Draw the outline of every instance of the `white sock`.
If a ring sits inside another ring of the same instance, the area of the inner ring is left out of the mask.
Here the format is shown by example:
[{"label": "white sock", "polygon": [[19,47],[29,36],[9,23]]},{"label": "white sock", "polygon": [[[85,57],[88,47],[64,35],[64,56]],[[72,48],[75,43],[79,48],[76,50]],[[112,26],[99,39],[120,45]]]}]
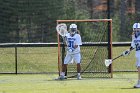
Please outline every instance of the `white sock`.
[{"label": "white sock", "polygon": [[140,84],[140,80],[138,80],[138,84]]},{"label": "white sock", "polygon": [[64,76],[65,76],[65,72],[61,72],[61,75]]},{"label": "white sock", "polygon": [[80,73],[78,73],[78,76],[80,76]]}]

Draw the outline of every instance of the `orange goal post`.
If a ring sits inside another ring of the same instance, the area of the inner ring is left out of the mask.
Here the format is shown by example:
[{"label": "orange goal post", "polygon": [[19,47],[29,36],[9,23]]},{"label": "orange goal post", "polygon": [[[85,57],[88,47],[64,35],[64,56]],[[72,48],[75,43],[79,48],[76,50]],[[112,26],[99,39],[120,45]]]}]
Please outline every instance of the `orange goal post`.
[{"label": "orange goal post", "polygon": [[[113,77],[112,72],[112,65],[108,66],[110,67],[108,68],[107,69],[104,63],[104,60],[107,59],[111,59],[112,57],[112,19],[89,19],[85,20],[56,20],[57,22],[57,24],[64,23],[66,24],[68,28],[71,23],[73,23],[77,24],[78,28],[78,29],[80,32],[82,40],[81,53],[82,57],[81,64],[81,73],[83,77]],[[58,67],[59,75],[60,75],[61,70],[66,52],[65,49],[66,46],[63,43],[63,41],[60,35],[57,32],[58,48]],[[69,64],[67,70],[66,75],[69,77],[75,77],[77,72],[76,68],[76,64]]]}]

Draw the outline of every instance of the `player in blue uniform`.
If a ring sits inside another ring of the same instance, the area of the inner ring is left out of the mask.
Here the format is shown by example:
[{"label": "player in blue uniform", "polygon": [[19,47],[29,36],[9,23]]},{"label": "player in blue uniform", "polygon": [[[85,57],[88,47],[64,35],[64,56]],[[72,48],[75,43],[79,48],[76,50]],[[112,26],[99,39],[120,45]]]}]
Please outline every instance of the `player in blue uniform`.
[{"label": "player in blue uniform", "polygon": [[136,66],[138,70],[138,79],[137,84],[133,87],[136,88],[140,88],[140,23],[134,23],[133,28],[132,40],[130,49],[124,52],[126,53],[123,54],[128,55],[129,54],[131,50],[136,49],[136,55],[135,53],[136,59]]},{"label": "player in blue uniform", "polygon": [[77,79],[80,80],[81,78],[80,72],[81,70],[81,64],[80,66],[81,61],[80,46],[81,45],[82,45],[81,37],[79,33],[78,35],[77,25],[75,24],[71,24],[69,28],[70,28],[69,32],[66,36],[67,46],[67,50],[66,48],[67,52],[67,53],[65,57],[63,66],[62,67],[62,71],[59,78],[60,79],[62,80],[65,79],[65,75],[66,69],[68,64],[74,62],[77,64]]}]

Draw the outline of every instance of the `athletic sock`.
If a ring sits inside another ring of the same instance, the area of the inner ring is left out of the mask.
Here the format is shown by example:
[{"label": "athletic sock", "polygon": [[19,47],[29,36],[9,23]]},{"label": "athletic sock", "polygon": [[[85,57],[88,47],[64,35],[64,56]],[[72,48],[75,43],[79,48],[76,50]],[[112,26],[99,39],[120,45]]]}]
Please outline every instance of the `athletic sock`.
[{"label": "athletic sock", "polygon": [[65,76],[65,72],[61,72],[61,75],[64,76]]},{"label": "athletic sock", "polygon": [[138,84],[140,84],[140,80],[138,80]]},{"label": "athletic sock", "polygon": [[78,76],[80,76],[80,73],[78,73]]}]

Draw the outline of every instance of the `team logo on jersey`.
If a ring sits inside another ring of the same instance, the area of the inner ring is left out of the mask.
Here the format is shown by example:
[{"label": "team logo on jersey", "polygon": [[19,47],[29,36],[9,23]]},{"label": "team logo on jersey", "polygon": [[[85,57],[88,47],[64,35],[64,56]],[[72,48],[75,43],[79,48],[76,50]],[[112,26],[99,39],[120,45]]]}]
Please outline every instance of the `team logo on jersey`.
[{"label": "team logo on jersey", "polygon": [[140,42],[140,40],[134,40],[134,43],[136,43]]},{"label": "team logo on jersey", "polygon": [[73,38],[68,38],[68,41],[75,41],[77,39]]}]

